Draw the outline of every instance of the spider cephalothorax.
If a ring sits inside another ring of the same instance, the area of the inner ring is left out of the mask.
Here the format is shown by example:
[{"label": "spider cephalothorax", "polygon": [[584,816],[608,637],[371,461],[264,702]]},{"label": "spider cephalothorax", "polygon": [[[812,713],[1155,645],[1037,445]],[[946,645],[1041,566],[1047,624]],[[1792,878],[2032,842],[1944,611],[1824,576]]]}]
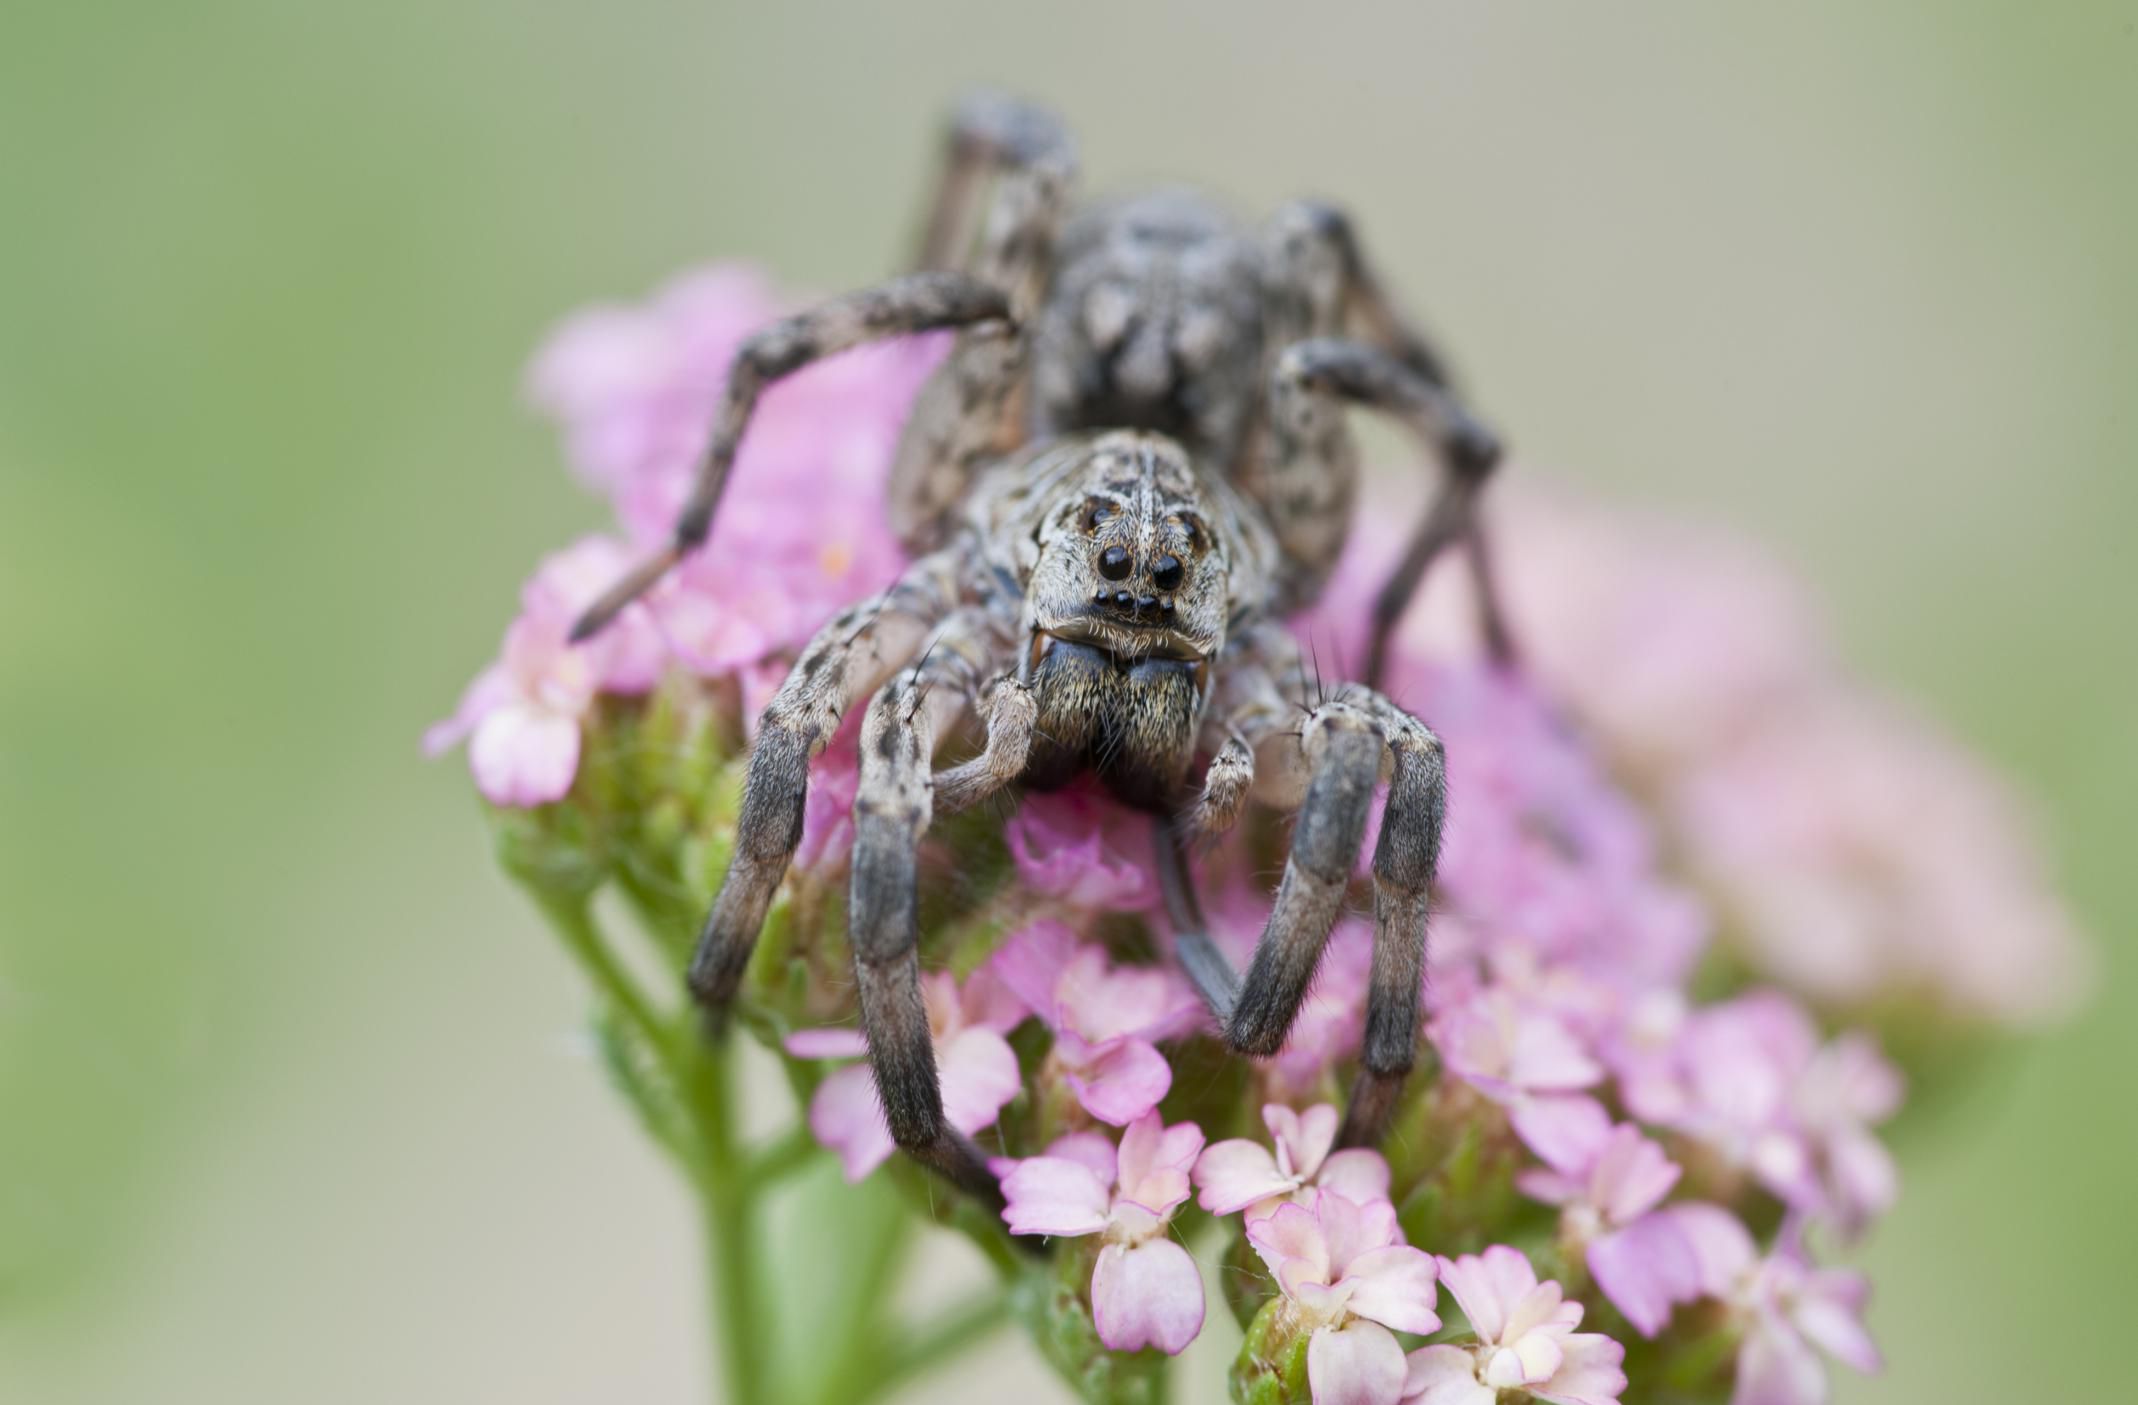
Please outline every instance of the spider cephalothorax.
[{"label": "spider cephalothorax", "polygon": [[[1281,616],[1319,594],[1344,542],[1358,474],[1343,408],[1380,408],[1425,438],[1446,465],[1443,487],[1373,608],[1370,684],[1390,633],[1431,560],[1451,543],[1468,546],[1491,648],[1507,656],[1474,508],[1499,448],[1454,396],[1437,358],[1381,289],[1339,211],[1299,202],[1253,231],[1192,193],[1160,192],[1066,214],[1074,160],[1053,118],[1016,102],[978,98],[960,111],[920,262],[923,269],[779,323],[747,341],[732,366],[701,474],[669,549],[617,584],[574,630],[584,638],[704,540],[759,391],[799,367],[869,339],[949,326],[958,340],[915,404],[893,467],[888,511],[915,559],[894,586],[839,613],[806,647],[759,722],[731,861],[689,972],[691,990],[716,1020],[725,1014],[800,834],[810,761],[865,698],[848,915],[861,1017],[886,1118],[899,1145],[976,1195],[999,1198],[982,1156],[945,1121],[918,978],[917,847],[934,816],[1018,784],[1045,788],[1090,770],[1121,800],[1159,816],[1159,865],[1179,959],[1233,1048],[1268,1055],[1282,1045],[1347,895],[1378,785],[1389,787],[1373,862],[1376,937],[1365,1041],[1342,1136],[1348,1144],[1378,1140],[1414,1056],[1429,888],[1437,858],[1445,785],[1439,740],[1372,687],[1311,688]],[[1239,974],[1206,936],[1183,851],[1187,839],[1228,829],[1251,798],[1298,809],[1291,853],[1254,961]],[[985,723],[979,753],[938,770],[937,744],[968,711]],[[993,185],[979,236],[970,230],[977,190]]]}]

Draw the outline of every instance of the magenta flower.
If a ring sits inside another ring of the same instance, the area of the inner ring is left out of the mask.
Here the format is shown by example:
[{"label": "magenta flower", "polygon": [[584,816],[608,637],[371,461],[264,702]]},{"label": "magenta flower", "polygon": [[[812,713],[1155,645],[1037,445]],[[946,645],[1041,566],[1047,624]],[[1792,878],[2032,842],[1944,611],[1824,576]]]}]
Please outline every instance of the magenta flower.
[{"label": "magenta flower", "polygon": [[1588,1267],[1599,1288],[1644,1336],[1654,1336],[1666,1323],[1674,1303],[1698,1296],[1699,1272],[1694,1252],[1672,1217],[1655,1209],[1679,1179],[1682,1170],[1632,1124],[1619,1124],[1587,1147],[1579,1158],[1546,1170],[1529,1170],[1517,1176],[1517,1184],[1530,1196],[1563,1207],[1562,1226],[1574,1243],[1585,1247]]},{"label": "magenta flower", "polygon": [[[1003,1036],[1026,1015],[1023,1004],[984,972],[977,972],[961,987],[948,971],[923,974],[922,992],[931,1027],[946,1119],[967,1135],[993,1124],[1002,1107],[1017,1095],[1022,1085],[1017,1060]],[[887,1158],[895,1148],[872,1076],[865,1064],[855,1063],[833,1072],[820,1083],[809,1105],[809,1126],[819,1142],[839,1154],[848,1182],[861,1181]],[[866,1053],[866,1041],[858,1029],[820,1028],[796,1031],[784,1040],[788,1054],[806,1058],[858,1058]]]},{"label": "magenta flower", "polygon": [[1086,785],[1027,795],[1006,828],[1006,839],[1020,879],[1029,891],[1072,907],[1101,912],[1141,911],[1155,905],[1159,890],[1150,867],[1151,840],[1149,818],[1127,810]]},{"label": "magenta flower", "polygon": [[426,731],[423,748],[432,757],[467,739],[471,769],[481,794],[497,805],[525,807],[558,801],[570,790],[579,762],[582,719],[598,692],[642,693],[654,686],[667,653],[646,609],[635,605],[599,638],[575,647],[565,642],[572,619],[627,563],[630,555],[610,538],[589,537],[547,558],[522,590],[522,614],[507,628],[499,660],[473,679],[452,716]]},{"label": "magenta flower", "polygon": [[1478,1341],[1472,1345],[1439,1344],[1411,1352],[1401,1400],[1407,1405],[1494,1405],[1505,1389],[1564,1405],[1612,1405],[1629,1384],[1622,1370],[1624,1347],[1601,1334],[1574,1332],[1585,1314],[1581,1303],[1565,1300],[1557,1281],[1539,1282],[1526,1254],[1505,1246],[1493,1246],[1480,1255],[1438,1259],[1440,1279],[1460,1304]]},{"label": "magenta flower", "polygon": [[804,808],[803,831],[791,862],[797,872],[835,872],[844,864],[851,851],[854,836],[853,807],[859,786],[858,709],[829,745],[811,762]]},{"label": "magenta flower", "polygon": [[1183,1035],[1205,1023],[1204,1007],[1180,975],[1168,968],[1115,966],[1100,947],[1081,945],[1073,933],[1059,922],[1042,919],[1010,937],[988,965],[1055,1033],[1049,1064],[1091,1116],[1112,1126],[1127,1126],[1157,1106],[1171,1086],[1171,1071],[1154,1042]]},{"label": "magenta flower", "polygon": [[1497,987],[1483,989],[1439,1012],[1428,1029],[1448,1071],[1507,1109],[1516,1134],[1550,1164],[1564,1164],[1576,1160],[1610,1122],[1600,1103],[1581,1091],[1603,1081],[1604,1070],[1557,1018],[1518,999],[1512,992]]},{"label": "magenta flower", "polygon": [[1266,1217],[1246,1220],[1247,1238],[1273,1274],[1299,1325],[1310,1332],[1307,1373],[1316,1405],[1397,1405],[1405,1382],[1405,1364],[1401,1346],[1391,1332],[1431,1333],[1441,1325],[1435,1309],[1435,1263],[1432,1256],[1403,1244],[1392,1204],[1382,1199],[1361,1205],[1340,1194],[1317,1190],[1299,1203],[1284,1203]]},{"label": "magenta flower", "polygon": [[1388,1199],[1390,1168],[1379,1152],[1362,1147],[1332,1152],[1340,1117],[1334,1105],[1319,1104],[1302,1113],[1273,1102],[1262,1109],[1274,1149],[1246,1139],[1232,1139],[1208,1146],[1193,1170],[1201,1207],[1218,1216],[1244,1211],[1249,1220],[1265,1218],[1282,1203],[1304,1203],[1320,1191],[1331,1191],[1362,1205]]},{"label": "magenta flower", "polygon": [[1012,1233],[1066,1236],[1100,1235],[1104,1238],[1089,1286],[1093,1317],[1101,1341],[1112,1350],[1128,1351],[1151,1347],[1176,1355],[1199,1334],[1206,1313],[1203,1286],[1194,1260],[1166,1231],[1171,1215],[1189,1197],[1189,1171],[1203,1148],[1203,1132],[1191,1122],[1166,1127],[1154,1110],[1128,1125],[1117,1148],[1095,1133],[1072,1134],[1055,1142],[1043,1156],[1003,1164],[1004,1218]]}]

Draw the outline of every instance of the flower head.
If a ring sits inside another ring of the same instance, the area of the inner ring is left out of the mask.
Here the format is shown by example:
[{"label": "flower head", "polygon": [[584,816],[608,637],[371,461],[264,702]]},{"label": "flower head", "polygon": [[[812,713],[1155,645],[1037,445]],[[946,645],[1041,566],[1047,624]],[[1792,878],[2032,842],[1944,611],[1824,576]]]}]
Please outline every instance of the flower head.
[{"label": "flower head", "polygon": [[1586,1144],[1563,1149],[1577,1153],[1551,1169],[1527,1171],[1516,1179],[1526,1194],[1563,1207],[1562,1223],[1573,1242],[1585,1248],[1588,1267],[1598,1287],[1644,1336],[1654,1336],[1666,1322],[1673,1304],[1698,1295],[1697,1264],[1674,1219],[1655,1210],[1679,1179],[1682,1170],[1632,1124],[1619,1124]]},{"label": "flower head", "polygon": [[1082,944],[1059,922],[1042,919],[1012,936],[990,961],[990,969],[1050,1027],[1055,1037],[1050,1061],[1084,1109],[1101,1122],[1124,1127],[1153,1109],[1171,1087],[1171,1070],[1154,1043],[1197,1029],[1205,1019],[1203,1006],[1183,978],[1170,969],[1115,965],[1101,948]]},{"label": "flower head", "polygon": [[1279,1103],[1263,1107],[1263,1120],[1270,1133],[1272,1147],[1241,1138],[1216,1143],[1205,1150],[1195,1168],[1194,1179],[1200,1191],[1198,1204],[1220,1216],[1245,1210],[1249,1219],[1264,1218],[1283,1203],[1302,1203],[1320,1190],[1332,1191],[1362,1205],[1388,1199],[1390,1167],[1379,1152],[1363,1147],[1332,1151],[1340,1117],[1334,1105],[1319,1104],[1300,1113]]},{"label": "flower head", "polygon": [[1411,1353],[1402,1398],[1406,1405],[1493,1405],[1507,1389],[1564,1405],[1610,1405],[1628,1385],[1623,1371],[1624,1347],[1600,1334],[1574,1332],[1585,1314],[1581,1303],[1565,1300],[1558,1282],[1539,1282],[1526,1254],[1504,1246],[1495,1246],[1478,1255],[1439,1259],[1440,1279],[1460,1305],[1476,1338],[1475,1344],[1436,1344]]},{"label": "flower head", "polygon": [[1128,1351],[1149,1347],[1177,1355],[1199,1334],[1206,1312],[1203,1286],[1193,1258],[1167,1235],[1168,1220],[1189,1195],[1189,1171],[1203,1147],[1203,1134],[1192,1122],[1165,1127],[1156,1112],[1148,1112],[1127,1126],[1117,1147],[1095,1133],[1077,1133],[1056,1141],[1042,1156],[1001,1164],[1005,1220],[1012,1233],[1064,1236],[1103,1235],[1090,1289],[1093,1319],[1101,1339],[1110,1349]]},{"label": "flower head", "polygon": [[1384,1199],[1361,1204],[1324,1189],[1245,1223],[1247,1239],[1274,1275],[1299,1324],[1309,1331],[1308,1372],[1314,1398],[1321,1405],[1396,1405],[1404,1380],[1404,1357],[1392,1331],[1430,1333],[1441,1325],[1435,1309],[1435,1263],[1431,1255],[1403,1244],[1393,1206]]}]

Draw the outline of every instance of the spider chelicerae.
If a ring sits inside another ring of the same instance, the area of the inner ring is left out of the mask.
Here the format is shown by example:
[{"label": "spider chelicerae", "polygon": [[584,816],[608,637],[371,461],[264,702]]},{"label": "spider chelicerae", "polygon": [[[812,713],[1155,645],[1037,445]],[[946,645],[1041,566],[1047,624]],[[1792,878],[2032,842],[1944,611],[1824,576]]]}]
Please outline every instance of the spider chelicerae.
[{"label": "spider chelicerae", "polygon": [[[704,540],[760,391],[781,376],[866,341],[950,328],[956,344],[918,397],[893,464],[887,508],[914,561],[890,588],[842,611],[811,640],[764,713],[750,758],[733,857],[688,972],[689,987],[716,1025],[726,1014],[802,830],[809,763],[865,697],[847,920],[871,1068],[897,1145],[954,1183],[999,1206],[1000,1194],[979,1150],[946,1122],[918,976],[917,848],[932,819],[1013,786],[1050,787],[1089,770],[1120,800],[1158,816],[1158,868],[1180,963],[1234,1050],[1268,1056],[1282,1045],[1343,906],[1378,784],[1389,784],[1373,865],[1375,935],[1362,1059],[1339,1140],[1348,1146],[1379,1141],[1414,1058],[1427,916],[1445,806],[1444,752],[1429,728],[1375,690],[1389,635],[1435,556],[1460,543],[1476,577],[1487,648],[1510,655],[1475,508],[1500,446],[1453,394],[1441,360],[1389,298],[1340,210],[1298,201],[1251,229],[1192,192],[1165,190],[1071,210],[1076,159],[1053,115],[1005,97],[976,96],[957,109],[916,272],[829,302],[753,335],[734,358],[699,475],[669,548],[631,572],[583,615],[572,637],[587,638]],[[1343,410],[1353,404],[1385,411],[1423,438],[1443,465],[1439,489],[1376,602],[1364,685],[1310,687],[1283,617],[1319,595],[1345,541],[1359,476]],[[1186,858],[1189,843],[1228,830],[1250,801],[1297,808],[1290,853],[1268,922],[1244,977],[1207,937]],[[985,724],[985,742],[971,758],[937,770],[937,743],[969,712]]]}]

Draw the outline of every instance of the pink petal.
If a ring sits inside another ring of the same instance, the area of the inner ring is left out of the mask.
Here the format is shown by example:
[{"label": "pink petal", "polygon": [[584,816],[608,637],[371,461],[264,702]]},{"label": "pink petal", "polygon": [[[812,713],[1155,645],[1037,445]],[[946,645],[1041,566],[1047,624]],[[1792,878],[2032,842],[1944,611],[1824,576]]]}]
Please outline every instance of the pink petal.
[{"label": "pink petal", "polygon": [[1686,1202],[1657,1213],[1668,1216],[1692,1252],[1698,1268],[1699,1293],[1704,1296],[1728,1297],[1757,1261],[1759,1252],[1750,1233],[1732,1212],[1704,1202]]},{"label": "pink petal", "polygon": [[859,1029],[836,1027],[814,1027],[790,1032],[783,1041],[784,1051],[795,1057],[813,1059],[853,1058],[865,1056],[867,1049],[866,1038]]},{"label": "pink petal", "polygon": [[580,754],[580,730],[576,719],[521,702],[511,702],[489,712],[475,728],[470,745],[470,764],[479,790],[494,804],[525,807],[557,801],[570,791]]},{"label": "pink petal", "polygon": [[1857,1371],[1874,1375],[1883,1369],[1882,1355],[1860,1320],[1861,1309],[1868,1292],[1868,1283],[1861,1275],[1843,1270],[1825,1270],[1812,1275],[1811,1281],[1799,1299],[1792,1316],[1799,1330],[1810,1340]]},{"label": "pink petal", "polygon": [[1314,1405],[1399,1405],[1409,1367],[1400,1346],[1388,1330],[1373,1322],[1355,1318],[1339,1329],[1321,1328],[1312,1333],[1308,1349],[1308,1374]]},{"label": "pink petal", "polygon": [[1701,1263],[1673,1215],[1659,1214],[1642,1217],[1626,1228],[1598,1237],[1588,1245],[1587,1263],[1597,1286],[1643,1336],[1652,1338],[1666,1325],[1674,1305],[1702,1295]]},{"label": "pink petal", "polygon": [[1439,1258],[1439,1281],[1457,1300],[1478,1338],[1491,1344],[1501,1341],[1513,1309],[1538,1283],[1527,1256],[1507,1246],[1492,1246],[1479,1255],[1466,1255],[1456,1259]]},{"label": "pink petal", "polygon": [[1628,1224],[1661,1201],[1678,1180],[1681,1172],[1658,1145],[1629,1123],[1614,1128],[1601,1151],[1591,1178],[1591,1200],[1611,1223]]},{"label": "pink petal", "polygon": [[1247,1223],[1244,1233],[1272,1273],[1281,1273],[1288,1262],[1303,1262],[1312,1266],[1319,1281],[1327,1282],[1330,1264],[1328,1247],[1318,1215],[1295,1203],[1285,1203],[1270,1215]]},{"label": "pink petal", "polygon": [[1351,1262],[1344,1270],[1342,1283],[1353,1290],[1348,1305],[1353,1313],[1379,1322],[1391,1329],[1424,1335],[1438,1330],[1442,1322],[1435,1311],[1437,1264],[1432,1256],[1419,1249],[1397,1245],[1370,1251]]},{"label": "pink petal", "polygon": [[1178,1354],[1198,1335],[1205,1319],[1205,1292],[1194,1259],[1173,1240],[1161,1238],[1133,1246],[1109,1245],[1101,1250],[1091,1280],[1093,1315],[1100,1339],[1110,1350],[1135,1351],[1150,1345],[1169,1355]]},{"label": "pink petal", "polygon": [[1081,1073],[1067,1073],[1066,1081],[1083,1107],[1096,1119],[1114,1126],[1125,1126],[1155,1108],[1171,1087],[1171,1070],[1154,1046],[1140,1040],[1124,1040],[1099,1054]]},{"label": "pink petal", "polygon": [[1264,1105],[1263,1117],[1275,1145],[1280,1148],[1293,1174],[1304,1180],[1313,1180],[1333,1145],[1340,1121],[1334,1105],[1323,1103],[1312,1107],[1302,1114],[1280,1104]]},{"label": "pink petal", "polygon": [[1598,1101],[1580,1093],[1523,1097],[1510,1108],[1510,1121],[1517,1135],[1548,1164],[1562,1165],[1583,1160],[1583,1149],[1601,1143],[1610,1126],[1609,1115]]},{"label": "pink petal", "polygon": [[1403,1405],[1496,1405],[1498,1391],[1481,1383],[1477,1378],[1475,1358],[1466,1348],[1445,1344],[1421,1348],[1407,1357],[1407,1373],[1402,1395]]},{"label": "pink petal", "polygon": [[810,1103],[809,1126],[819,1142],[839,1154],[847,1181],[859,1182],[890,1156],[895,1145],[886,1124],[868,1066],[857,1064],[834,1071],[819,1085]]},{"label": "pink petal", "polygon": [[1074,1161],[1089,1168],[1103,1185],[1111,1186],[1115,1182],[1117,1155],[1114,1143],[1102,1134],[1089,1131],[1067,1134],[1058,1138],[1045,1149],[1044,1156]]},{"label": "pink petal", "polygon": [[1365,1148],[1351,1148],[1335,1152],[1323,1162],[1315,1184],[1322,1190],[1335,1193],[1361,1205],[1388,1198],[1391,1176],[1389,1165],[1381,1153]]},{"label": "pink petal", "polygon": [[1024,1004],[1052,1027],[1057,1021],[1056,987],[1080,945],[1076,936],[1065,924],[1049,919],[1034,922],[1009,937],[988,962],[988,970]]},{"label": "pink petal", "polygon": [[1194,1169],[1194,1179],[1201,1192],[1197,1204],[1215,1215],[1233,1214],[1265,1199],[1291,1192],[1294,1182],[1279,1174],[1270,1152],[1260,1144],[1244,1139],[1233,1139],[1210,1145],[1202,1154]]},{"label": "pink petal", "polygon": [[1116,1157],[1118,1197],[1132,1202],[1162,1218],[1187,1199],[1190,1188],[1189,1172],[1202,1151],[1203,1135],[1199,1127],[1189,1121],[1165,1128],[1154,1110],[1137,1119],[1124,1134]]},{"label": "pink petal", "polygon": [[993,1029],[1007,1035],[1031,1013],[1031,1008],[1002,978],[992,965],[984,965],[967,977],[960,994],[961,1012],[965,1024]]},{"label": "pink petal", "polygon": [[1782,1325],[1768,1321],[1755,1324],[1739,1351],[1732,1405],[1823,1405],[1828,1397],[1826,1372],[1815,1351],[1797,1335]]},{"label": "pink petal", "polygon": [[1625,1352],[1624,1346],[1599,1333],[1569,1335],[1558,1342],[1564,1359],[1555,1373],[1546,1381],[1529,1389],[1536,1397],[1563,1405],[1613,1405],[1629,1384],[1622,1368]]},{"label": "pink petal", "polygon": [[1075,1236],[1099,1232],[1106,1227],[1110,1198],[1106,1184],[1087,1166],[1075,1160],[1046,1156],[1022,1160],[1001,1182],[1007,1205],[1002,1214],[1012,1233]]},{"label": "pink petal", "polygon": [[960,1131],[970,1134],[992,1124],[1003,1106],[1016,1097],[1021,1088],[1021,1076],[1016,1056],[1002,1036],[989,1029],[972,1028],[962,1031],[938,1050],[941,1093],[947,1120]]},{"label": "pink petal", "polygon": [[435,758],[469,736],[485,715],[508,702],[516,695],[508,675],[502,667],[493,664],[477,675],[466,688],[452,716],[432,725],[423,735],[423,752],[428,757]]}]

